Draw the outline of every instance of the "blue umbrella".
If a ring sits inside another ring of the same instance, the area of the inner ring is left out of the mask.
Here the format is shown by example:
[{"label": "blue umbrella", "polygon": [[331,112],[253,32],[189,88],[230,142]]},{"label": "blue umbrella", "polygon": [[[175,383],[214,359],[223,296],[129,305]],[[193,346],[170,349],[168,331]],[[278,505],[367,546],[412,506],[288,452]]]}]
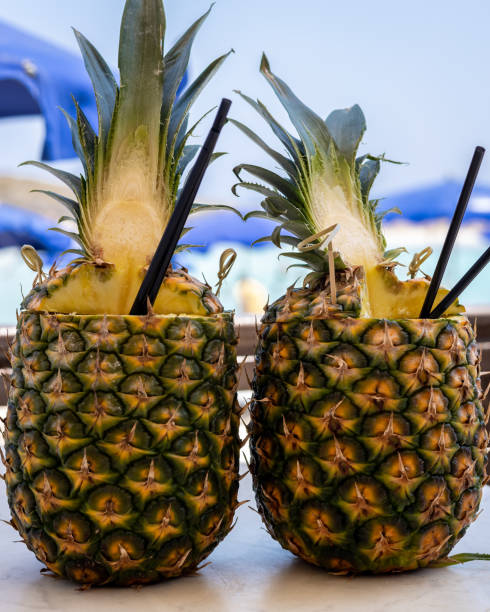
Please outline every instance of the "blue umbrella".
[{"label": "blue umbrella", "polygon": [[77,55],[0,21],[0,117],[7,117],[38,114],[42,114],[46,124],[46,135],[42,155],[42,160],[53,160],[75,157],[70,130],[59,106],[73,114],[75,109],[71,96],[74,96],[93,125],[97,126],[97,116],[95,100],[91,83],[87,75],[82,59]]},{"label": "blue umbrella", "polygon": [[49,232],[48,229],[53,226],[53,221],[41,215],[12,206],[5,204],[0,204],[0,248],[5,247],[22,245],[28,243],[38,250],[46,251],[51,254],[55,254],[70,248],[71,244],[71,240],[67,237],[57,232]]},{"label": "blue umbrella", "polygon": [[[46,135],[42,155],[43,160],[50,161],[75,157],[70,130],[65,118],[59,109],[61,107],[73,116],[75,112],[72,96],[73,94],[95,130],[98,126],[96,103],[91,83],[80,55],[73,53],[35,36],[18,29],[0,20],[0,117],[6,117],[42,114],[46,124]],[[187,81],[187,72],[179,88],[179,95]]]},{"label": "blue umbrella", "polygon": [[[451,219],[459,197],[463,182],[449,180],[444,182],[425,187],[421,187],[395,194],[383,200],[381,208],[385,210],[394,206],[400,208],[403,214],[403,218],[417,222],[440,218]],[[490,228],[490,186],[475,185],[464,219],[466,221],[480,221],[488,223]],[[394,221],[394,216],[389,218]]]}]

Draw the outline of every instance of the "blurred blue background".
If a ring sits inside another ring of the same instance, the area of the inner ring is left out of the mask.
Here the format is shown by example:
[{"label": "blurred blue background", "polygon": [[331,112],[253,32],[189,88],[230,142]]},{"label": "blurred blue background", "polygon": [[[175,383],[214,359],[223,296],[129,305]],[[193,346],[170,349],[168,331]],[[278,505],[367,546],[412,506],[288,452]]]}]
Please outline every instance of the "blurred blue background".
[{"label": "blurred blue background", "polygon": [[[236,53],[230,56],[191,112],[195,119],[236,88],[263,100],[280,119],[285,116],[258,70],[261,53],[267,51],[273,71],[282,76],[302,99],[322,116],[337,108],[359,103],[366,115],[368,127],[360,152],[385,153],[390,158],[408,163],[402,166],[385,164],[372,192],[377,198],[394,195],[388,204],[397,205],[396,195],[413,190],[439,187],[451,181],[461,184],[476,143],[490,148],[490,82],[488,78],[490,3],[480,0],[397,3],[380,0],[376,3],[275,0],[219,0],[197,38],[191,60],[191,78],[219,54],[233,47]],[[86,0],[82,3],[51,1],[18,0],[0,6],[0,18],[78,54],[78,49],[70,26],[74,25],[90,39],[113,66],[117,65],[117,41],[124,0]],[[225,128],[218,148],[231,152],[210,167],[200,192],[200,200],[255,208],[259,199],[244,192],[238,201],[229,191],[235,179],[231,170],[236,163],[248,161],[271,168],[270,160],[232,126]],[[45,127],[41,117],[22,117],[0,121],[0,174],[27,180],[48,180],[46,175],[31,168],[16,168],[19,161],[40,157]],[[432,243],[436,249],[444,236],[445,222],[438,220],[415,228],[399,220],[387,229],[390,246],[407,244],[412,251]],[[210,6],[209,0],[166,0],[167,48],[190,23]],[[486,246],[485,229],[472,223],[463,231],[449,273],[450,285]],[[217,269],[217,259],[224,242],[203,253],[184,257],[185,263],[208,275]],[[235,273],[235,283],[261,278],[260,261],[264,261],[264,250],[250,255],[242,248],[243,271]],[[234,95],[231,115],[268,137],[267,129],[258,116]],[[490,277],[478,291],[465,296],[470,303],[490,302]],[[490,186],[490,158],[484,161],[477,183]],[[236,288],[230,283],[224,296],[240,309]],[[81,169],[75,160],[62,160],[56,165],[72,171]],[[282,287],[276,281],[262,288],[276,298]],[[0,284],[6,267],[12,272],[13,260],[0,262]],[[11,294],[8,311],[18,303],[17,288]],[[14,272],[25,285],[32,273]],[[423,269],[429,273],[436,261],[434,256]],[[267,260],[271,267],[276,265],[272,250]],[[204,136],[210,123],[202,125],[199,136]],[[282,284],[296,277],[282,275]],[[490,208],[488,197],[480,206]],[[259,262],[256,274],[251,260]]]},{"label": "blurred blue background", "polygon": [[[258,69],[261,52],[266,49],[275,72],[283,76],[305,101],[324,116],[332,109],[359,103],[367,118],[366,149],[411,163],[405,167],[385,167],[376,187],[381,194],[403,187],[448,177],[462,178],[475,144],[488,141],[490,133],[490,81],[488,77],[490,4],[484,0],[433,0],[429,2],[417,0],[405,4],[391,1],[335,3],[318,0],[293,1],[289,0],[218,0],[196,41],[191,63],[195,75],[218,53],[234,48],[236,53],[229,58],[193,110],[196,117],[215,104],[218,98],[238,88],[279,108]],[[77,46],[70,26],[75,26],[94,42],[105,58],[117,65],[117,44],[123,0],[86,0],[82,3],[52,1],[17,0],[0,5],[0,18],[77,52]],[[251,159],[267,163],[255,147],[240,136],[240,146],[236,147],[237,135],[229,128],[220,142],[223,149],[237,151],[209,172],[204,193],[210,193],[218,183],[221,197],[228,198],[227,186],[234,180],[227,171],[235,162]],[[171,42],[199,15],[209,7],[209,0],[166,0],[167,40]],[[26,154],[25,139],[31,142],[33,154],[39,141],[28,126],[16,121],[16,140],[0,150],[0,169],[14,167]],[[236,98],[232,113],[257,129],[262,129],[261,121]],[[481,181],[490,182],[490,163],[481,168]]]}]

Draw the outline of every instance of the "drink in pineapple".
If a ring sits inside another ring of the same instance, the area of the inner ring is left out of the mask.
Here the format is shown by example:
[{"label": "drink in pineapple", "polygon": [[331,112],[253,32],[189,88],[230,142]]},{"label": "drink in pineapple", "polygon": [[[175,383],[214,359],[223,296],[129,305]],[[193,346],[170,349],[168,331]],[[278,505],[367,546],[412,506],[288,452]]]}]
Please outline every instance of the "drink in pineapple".
[{"label": "drink in pineapple", "polygon": [[188,144],[187,115],[191,104],[226,56],[216,59],[176,101],[176,93],[187,66],[192,41],[206,15],[199,19],[163,57],[164,12],[161,0],[128,0],[124,9],[119,50],[120,86],[94,47],[81,34],[76,33],[95,91],[100,116],[97,136],[78,107],[76,121],[69,118],[75,147],[85,168],[83,177],[49,169],[73,189],[75,199],[48,193],[66,205],[77,227],[75,261],[63,270],[51,270],[47,277],[41,274],[22,305],[12,349],[12,376],[5,433],[5,475],[12,525],[41,562],[54,573],[71,578],[85,585],[147,583],[192,572],[230,530],[237,501],[239,440],[236,395],[236,339],[232,314],[226,312],[209,287],[188,275],[185,270],[169,270],[153,309],[145,316],[128,316],[131,304],[172,211],[181,175],[198,147]]},{"label": "drink in pineapple", "polygon": [[[242,186],[264,194],[263,210],[254,214],[278,222],[269,239],[280,248],[291,244],[295,250],[281,253],[308,270],[302,288],[293,288],[266,308],[259,331],[251,413],[251,464],[258,509],[269,532],[285,548],[309,562],[335,572],[390,572],[424,567],[445,557],[477,515],[486,474],[485,467],[488,440],[481,398],[479,359],[474,333],[459,304],[453,304],[441,319],[417,319],[428,287],[427,279],[399,280],[394,273],[392,259],[396,252],[387,252],[375,201],[369,199],[370,189],[379,169],[381,159],[366,155],[355,158],[366,126],[359,106],[335,111],[324,121],[295,97],[285,83],[273,75],[264,57],[261,69],[286,109],[299,137],[287,133],[261,103],[242,96],[262,115],[286,149],[287,156],[271,148],[239,122],[234,123],[263,147],[283,169],[281,175],[246,163],[236,168]],[[323,229],[338,223],[330,261]],[[242,172],[247,171],[264,183],[242,181]],[[440,289],[436,304],[446,291]]]}]

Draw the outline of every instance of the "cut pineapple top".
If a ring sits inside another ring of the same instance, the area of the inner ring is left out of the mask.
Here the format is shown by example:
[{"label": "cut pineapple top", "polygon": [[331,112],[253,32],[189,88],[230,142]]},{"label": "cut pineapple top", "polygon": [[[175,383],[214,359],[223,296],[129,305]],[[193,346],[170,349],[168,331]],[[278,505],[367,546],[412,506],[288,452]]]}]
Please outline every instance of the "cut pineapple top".
[{"label": "cut pineapple top", "polygon": [[[405,319],[418,318],[430,283],[424,278],[400,281],[394,272],[378,266],[367,271],[367,283],[369,298],[363,306],[362,316],[389,319]],[[466,310],[457,301],[445,311],[443,317],[457,315]],[[440,288],[437,294],[435,305],[448,293],[448,289]]]},{"label": "cut pineapple top", "polygon": [[[88,314],[128,314],[144,275],[173,211],[183,173],[199,150],[199,145],[187,143],[196,125],[188,126],[189,111],[203,89],[230,53],[225,53],[212,62],[176,97],[187,67],[194,39],[209,11],[192,24],[170,49],[164,51],[165,17],[162,0],[126,0],[122,19],[118,60],[120,83],[116,81],[108,65],[95,48],[81,33],[75,31],[87,71],[93,83],[98,112],[98,130],[93,128],[76,102],[76,119],[65,113],[71,129],[74,147],[83,165],[84,173],[78,176],[35,162],[28,162],[46,169],[60,179],[73,191],[74,200],[52,192],[44,192],[66,206],[70,214],[59,221],[73,221],[77,232],[68,232],[60,227],[54,230],[67,234],[78,243],[78,248],[69,250],[76,256],[71,266],[52,274],[48,280],[37,287],[24,302],[25,307],[53,312]],[[155,302],[155,312],[163,314],[206,314],[223,310],[210,288],[181,271],[168,275]],[[206,209],[230,207],[195,204],[191,213]],[[193,245],[180,245],[178,251]]]},{"label": "cut pineapple top", "polygon": [[[387,211],[381,213],[377,211],[378,200],[370,199],[370,191],[384,156],[358,155],[358,148],[366,128],[365,118],[358,104],[346,109],[335,110],[324,120],[300,101],[285,82],[271,72],[267,58],[263,56],[261,70],[287,112],[298,137],[285,130],[261,102],[240,94],[263,118],[286,150],[286,155],[273,149],[242,123],[233,121],[235,125],[271,156],[275,163],[281,167],[281,174],[249,164],[241,164],[234,169],[240,181],[232,190],[242,187],[263,194],[262,210],[249,213],[246,217],[265,217],[278,223],[272,234],[260,240],[269,240],[279,247],[292,246],[294,250],[280,253],[294,260],[293,265],[309,270],[303,282],[308,289],[306,293],[299,291],[303,300],[310,299],[316,309],[319,295],[328,299],[329,265],[325,237],[326,229],[336,225],[338,230],[331,240],[336,255],[335,260],[337,272],[349,266],[363,268],[363,280],[359,281],[361,305],[359,312],[361,316],[380,318],[418,318],[428,287],[426,279],[400,281],[387,265],[401,250],[385,251],[386,245],[381,226]],[[456,303],[445,314],[457,314],[464,309]],[[448,292],[441,288],[436,299],[435,304]],[[245,171],[255,179],[249,182],[242,177]]]}]

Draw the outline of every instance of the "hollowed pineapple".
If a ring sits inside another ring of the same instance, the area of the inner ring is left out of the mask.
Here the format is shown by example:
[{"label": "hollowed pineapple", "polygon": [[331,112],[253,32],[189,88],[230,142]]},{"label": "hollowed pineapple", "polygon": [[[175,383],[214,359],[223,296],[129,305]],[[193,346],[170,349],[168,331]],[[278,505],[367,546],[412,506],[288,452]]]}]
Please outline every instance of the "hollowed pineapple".
[{"label": "hollowed pineapple", "polygon": [[85,167],[82,178],[50,169],[74,190],[76,201],[48,192],[67,206],[79,232],[71,235],[81,244],[75,261],[62,271],[51,270],[46,279],[39,269],[37,283],[23,302],[12,350],[13,371],[5,432],[5,477],[13,526],[40,561],[53,572],[86,585],[147,583],[192,572],[230,530],[237,501],[239,450],[235,335],[232,313],[227,313],[209,287],[189,276],[185,270],[169,270],[155,304],[147,316],[128,316],[130,307],[173,208],[181,174],[199,147],[186,144],[192,130],[187,128],[187,114],[195,98],[226,56],[217,59],[175,100],[177,89],[186,69],[193,38],[206,15],[195,22],[164,57],[162,49],[165,21],[161,0],[127,0],[123,17],[119,53],[120,87],[98,52],[80,33],[76,34],[95,89],[100,118],[98,136],[77,107],[77,121],[69,118],[75,146]]},{"label": "hollowed pineapple", "polygon": [[[427,279],[399,281],[390,262],[396,252],[386,253],[376,201],[369,200],[369,192],[382,158],[355,155],[366,124],[359,106],[335,111],[324,121],[298,100],[285,83],[273,75],[265,58],[261,69],[289,114],[300,139],[284,130],[261,103],[243,97],[263,116],[289,152],[287,158],[253,136],[282,168],[286,176],[244,163],[235,170],[240,178],[244,170],[269,185],[245,182],[237,184],[263,194],[262,211],[249,214],[267,217],[279,223],[269,239],[280,248],[290,244],[296,250],[281,253],[294,259],[309,271],[302,288],[290,288],[285,295],[266,307],[259,332],[251,411],[251,466],[258,509],[269,532],[283,547],[311,563],[339,573],[402,571],[426,566],[444,558],[476,517],[486,476],[485,466],[488,441],[479,375],[479,356],[472,327],[456,303],[438,320],[417,319],[428,287]],[[340,223],[330,256],[321,240],[324,229]],[[245,125],[235,124],[251,136]],[[436,301],[447,291],[441,289]]]}]

